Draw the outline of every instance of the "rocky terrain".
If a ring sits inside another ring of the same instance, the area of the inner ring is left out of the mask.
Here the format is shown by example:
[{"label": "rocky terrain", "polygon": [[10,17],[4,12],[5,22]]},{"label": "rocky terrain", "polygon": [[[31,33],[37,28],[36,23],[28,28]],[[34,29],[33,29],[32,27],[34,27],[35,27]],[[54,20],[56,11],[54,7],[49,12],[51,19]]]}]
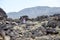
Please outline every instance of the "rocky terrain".
[{"label": "rocky terrain", "polygon": [[[52,27],[45,27],[49,25],[46,25],[46,23],[48,23],[48,21],[43,21],[43,22],[36,21],[36,22],[27,21],[27,23],[26,24],[19,24],[19,25],[17,25],[18,23],[15,22],[12,22],[11,23],[9,21],[6,21],[6,24],[1,24],[2,27],[1,28],[2,29],[2,33],[5,34],[3,35],[5,38],[4,40],[60,40],[60,35],[59,32],[60,32],[60,30],[59,27],[53,28]],[[45,25],[44,25],[45,22]],[[53,24],[52,25],[53,26]],[[2,23],[2,22],[1,22]],[[45,25],[46,25],[46,26]],[[1,31],[1,30],[0,31]]]},{"label": "rocky terrain", "polygon": [[[23,23],[22,24],[20,19],[14,19],[14,20],[9,18],[8,19],[6,13],[2,9],[0,9],[0,13],[1,15],[0,15],[0,40],[60,40],[60,15],[59,14],[51,15],[51,16],[47,17],[46,16],[39,16],[39,17],[35,18],[33,20],[32,19],[28,19],[26,20],[26,23],[23,24]],[[25,18],[29,18],[27,16],[24,16]],[[1,11],[2,10],[2,11]],[[3,12],[2,11],[3,11]]]}]

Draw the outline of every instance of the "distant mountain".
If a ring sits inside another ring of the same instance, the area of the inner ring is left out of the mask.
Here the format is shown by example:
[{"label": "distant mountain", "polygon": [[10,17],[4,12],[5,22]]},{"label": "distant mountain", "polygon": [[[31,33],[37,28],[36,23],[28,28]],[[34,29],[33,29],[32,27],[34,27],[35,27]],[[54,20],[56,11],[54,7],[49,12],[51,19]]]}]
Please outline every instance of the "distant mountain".
[{"label": "distant mountain", "polygon": [[19,17],[24,15],[28,15],[30,18],[39,16],[44,15],[50,15],[58,13],[60,13],[60,7],[54,7],[42,6],[38,6],[36,7],[26,8],[18,12],[15,12],[7,13],[8,17],[13,18],[19,18]]}]

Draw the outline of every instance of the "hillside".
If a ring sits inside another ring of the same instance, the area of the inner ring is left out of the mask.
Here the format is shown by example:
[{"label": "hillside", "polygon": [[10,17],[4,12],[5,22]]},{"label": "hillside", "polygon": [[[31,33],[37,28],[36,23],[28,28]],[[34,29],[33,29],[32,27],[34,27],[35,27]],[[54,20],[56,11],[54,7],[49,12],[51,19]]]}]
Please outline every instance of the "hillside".
[{"label": "hillside", "polygon": [[23,15],[28,15],[30,17],[34,17],[42,15],[50,15],[58,13],[60,13],[60,7],[54,7],[42,6],[36,6],[38,7],[34,7],[22,9],[22,10],[17,12],[13,12],[7,13],[8,17],[13,18],[18,18]]}]

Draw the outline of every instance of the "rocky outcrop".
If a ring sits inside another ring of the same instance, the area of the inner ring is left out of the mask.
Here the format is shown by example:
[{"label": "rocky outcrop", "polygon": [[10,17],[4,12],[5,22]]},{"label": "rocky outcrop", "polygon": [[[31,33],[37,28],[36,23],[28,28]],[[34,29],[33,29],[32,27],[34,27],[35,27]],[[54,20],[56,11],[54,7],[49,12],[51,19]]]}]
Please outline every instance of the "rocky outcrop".
[{"label": "rocky outcrop", "polygon": [[0,9],[0,20],[6,19],[7,17],[6,13],[1,7]]},{"label": "rocky outcrop", "polygon": [[[10,21],[0,22],[1,30],[2,32],[1,32],[2,34],[1,35],[3,35],[4,37],[9,36],[10,37],[10,40],[33,40],[34,38],[35,40],[49,40],[53,38],[54,39],[53,37],[50,38],[49,36],[49,34],[52,35],[54,34],[54,35],[57,34],[57,31],[55,29],[52,28],[52,29],[49,29],[48,27],[44,27],[41,25],[41,23],[39,24],[39,22],[37,22],[36,24],[32,25],[34,22],[32,24],[29,25],[29,24],[20,24],[20,25],[16,25],[17,23],[14,22],[9,22]],[[60,38],[57,37],[57,38],[55,38],[55,40]],[[47,37],[47,38],[44,38],[44,37]],[[48,34],[46,35],[46,34]],[[38,24],[37,24],[38,23]],[[38,24],[39,24],[39,25]],[[35,27],[36,27],[36,28]],[[39,38],[40,37],[40,38]],[[43,39],[42,39],[43,38]]]},{"label": "rocky outcrop", "polygon": [[[20,20],[15,20],[14,22],[12,19],[6,20],[5,19],[7,19],[7,15],[5,14],[5,12],[2,11],[0,11],[0,13],[1,15],[0,15],[0,34],[2,38],[2,40],[60,40],[60,38],[59,37],[60,37],[59,32],[58,31],[60,31],[60,30],[58,30],[56,29],[57,25],[60,26],[60,24],[59,24],[60,22],[57,22],[56,20],[45,20],[40,22],[40,21],[29,21],[27,20],[25,24],[22,24],[20,23]],[[59,37],[58,37],[59,34]],[[6,38],[7,35],[7,38]],[[1,18],[3,18],[1,19]],[[3,21],[2,20],[3,19]],[[7,39],[7,38],[9,38]],[[5,20],[5,21],[4,20]]]}]

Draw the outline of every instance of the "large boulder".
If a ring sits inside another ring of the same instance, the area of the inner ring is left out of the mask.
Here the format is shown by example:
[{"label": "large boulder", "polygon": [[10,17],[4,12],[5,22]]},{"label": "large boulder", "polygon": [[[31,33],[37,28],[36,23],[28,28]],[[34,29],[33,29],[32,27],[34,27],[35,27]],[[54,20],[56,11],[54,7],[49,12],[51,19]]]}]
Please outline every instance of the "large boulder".
[{"label": "large boulder", "polygon": [[0,32],[0,40],[5,40],[5,37],[3,32],[1,30]]},{"label": "large boulder", "polygon": [[7,19],[7,16],[5,11],[1,8],[0,9],[0,20],[4,20]]},{"label": "large boulder", "polygon": [[58,31],[53,28],[47,28],[46,30],[46,34],[55,34],[55,35],[59,33]]},{"label": "large boulder", "polygon": [[48,27],[56,28],[57,24],[57,22],[55,21],[48,21],[47,26]]}]

